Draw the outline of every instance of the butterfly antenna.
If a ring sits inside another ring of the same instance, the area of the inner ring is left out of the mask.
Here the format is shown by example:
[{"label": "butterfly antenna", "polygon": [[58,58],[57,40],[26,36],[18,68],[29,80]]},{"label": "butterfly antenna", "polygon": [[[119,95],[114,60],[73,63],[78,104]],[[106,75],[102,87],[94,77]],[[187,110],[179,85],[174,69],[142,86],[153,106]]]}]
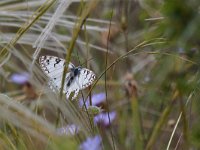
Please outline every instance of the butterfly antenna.
[{"label": "butterfly antenna", "polygon": [[88,62],[89,61],[93,60],[95,58],[91,58],[85,61],[81,64],[79,65],[82,66]]}]

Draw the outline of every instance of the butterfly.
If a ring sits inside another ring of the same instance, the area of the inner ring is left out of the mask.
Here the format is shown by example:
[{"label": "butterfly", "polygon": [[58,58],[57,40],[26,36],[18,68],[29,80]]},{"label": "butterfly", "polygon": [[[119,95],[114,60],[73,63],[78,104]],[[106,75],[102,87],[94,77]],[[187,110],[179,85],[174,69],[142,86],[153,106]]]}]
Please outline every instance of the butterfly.
[{"label": "butterfly", "polygon": [[[95,79],[95,75],[93,71],[89,70],[90,69],[79,67],[81,66],[76,67],[70,62],[68,66],[68,71],[69,71],[66,75],[66,76],[63,89],[63,94],[64,92],[68,100],[72,92],[74,94],[72,98],[73,99],[75,99],[78,95],[79,91],[91,85]],[[49,82],[50,88],[53,89],[55,88],[59,90],[61,89],[62,79],[64,68],[66,67],[65,64],[65,60],[54,56],[41,56],[39,59],[39,63],[41,67],[41,68],[44,72],[49,78],[50,79]]]}]

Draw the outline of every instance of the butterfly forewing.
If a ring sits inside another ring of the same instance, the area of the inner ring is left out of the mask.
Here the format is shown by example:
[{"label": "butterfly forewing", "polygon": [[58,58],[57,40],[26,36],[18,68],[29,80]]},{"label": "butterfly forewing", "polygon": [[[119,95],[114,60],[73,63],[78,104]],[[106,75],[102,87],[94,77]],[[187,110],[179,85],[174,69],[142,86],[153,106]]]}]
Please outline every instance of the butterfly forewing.
[{"label": "butterfly forewing", "polygon": [[51,56],[41,56],[39,60],[40,65],[42,69],[45,73],[50,79],[49,84],[52,89],[54,88],[52,87],[57,88],[59,89],[61,84],[62,76],[65,65],[65,61],[64,60],[57,57]]},{"label": "butterfly forewing", "polygon": [[[58,71],[63,72],[63,70],[65,66],[65,60],[54,56],[42,56],[39,58],[39,62],[41,67],[46,74],[50,77],[52,76],[50,75],[54,75],[54,71]],[[71,69],[75,67],[72,63],[69,63],[68,68]]]}]

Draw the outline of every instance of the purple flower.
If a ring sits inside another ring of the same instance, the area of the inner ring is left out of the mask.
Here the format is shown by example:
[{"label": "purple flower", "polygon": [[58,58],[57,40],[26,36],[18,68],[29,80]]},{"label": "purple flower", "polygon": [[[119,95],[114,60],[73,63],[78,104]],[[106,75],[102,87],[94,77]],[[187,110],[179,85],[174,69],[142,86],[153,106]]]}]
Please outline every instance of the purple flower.
[{"label": "purple flower", "polygon": [[80,150],[101,150],[102,148],[101,147],[101,143],[102,141],[101,136],[97,135],[94,137],[88,137],[80,146]]},{"label": "purple flower", "polygon": [[[104,126],[108,126],[109,125],[109,121],[108,114],[107,112],[104,112],[100,113],[94,117],[94,123],[96,124],[100,124]],[[104,102],[106,98],[106,94],[104,93],[100,93],[92,95],[92,106],[97,106],[103,102]],[[114,122],[113,121],[116,117],[116,112],[112,111],[114,112],[110,112],[109,114],[110,118],[110,122]],[[87,99],[85,103],[88,110],[89,107],[90,109],[89,104],[89,99]],[[83,99],[80,99],[79,103],[81,108],[83,105]],[[94,108],[90,107],[93,108],[90,110],[94,110]]]},{"label": "purple flower", "polygon": [[73,135],[77,134],[77,133],[79,129],[79,127],[73,124],[69,125],[68,125],[64,127],[58,128],[56,132],[58,133],[56,134],[63,135]]},{"label": "purple flower", "polygon": [[10,79],[13,83],[20,84],[24,84],[28,82],[30,77],[28,73],[24,72],[22,73],[15,73],[11,75]]},{"label": "purple flower", "polygon": [[[96,106],[105,101],[106,97],[106,94],[104,93],[100,93],[92,95],[92,99],[91,97],[92,101],[92,105],[95,106]],[[83,99],[80,99],[79,102],[79,103],[82,108],[83,104]],[[89,104],[89,97],[85,102],[85,103],[88,108]]]},{"label": "purple flower", "polygon": [[108,113],[106,112],[107,113],[104,112],[99,114],[94,117],[94,122],[97,124],[101,124],[105,126],[108,126],[109,124],[109,118],[110,116],[110,123],[113,122],[116,117],[116,112],[112,111],[114,112],[110,112],[109,115],[109,116],[108,118]]}]

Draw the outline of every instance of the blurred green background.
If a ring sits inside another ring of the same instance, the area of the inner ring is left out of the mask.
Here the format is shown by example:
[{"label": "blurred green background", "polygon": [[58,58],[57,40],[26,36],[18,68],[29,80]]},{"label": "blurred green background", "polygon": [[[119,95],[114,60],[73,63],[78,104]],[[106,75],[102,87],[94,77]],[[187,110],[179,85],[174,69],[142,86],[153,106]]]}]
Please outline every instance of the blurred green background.
[{"label": "blurred green background", "polygon": [[[86,149],[90,150],[109,149],[119,150],[124,149],[130,150],[134,149],[138,150],[185,149],[195,150],[200,148],[200,121],[198,115],[200,115],[199,89],[200,37],[200,1],[194,0],[187,1],[183,0],[94,0],[89,1],[77,0],[0,0],[0,7],[0,109],[0,149]],[[60,97],[59,92],[54,92],[48,88],[48,78],[41,69],[38,58],[43,55],[50,55],[59,57],[71,62],[77,66],[81,66],[92,70],[96,75],[96,79],[92,86],[81,91],[75,101],[66,100],[65,96]],[[87,101],[87,105],[80,107],[80,101]],[[68,125],[75,125],[77,129],[72,131]],[[57,129],[62,129],[60,134]],[[102,119],[98,120],[99,115]]]}]

